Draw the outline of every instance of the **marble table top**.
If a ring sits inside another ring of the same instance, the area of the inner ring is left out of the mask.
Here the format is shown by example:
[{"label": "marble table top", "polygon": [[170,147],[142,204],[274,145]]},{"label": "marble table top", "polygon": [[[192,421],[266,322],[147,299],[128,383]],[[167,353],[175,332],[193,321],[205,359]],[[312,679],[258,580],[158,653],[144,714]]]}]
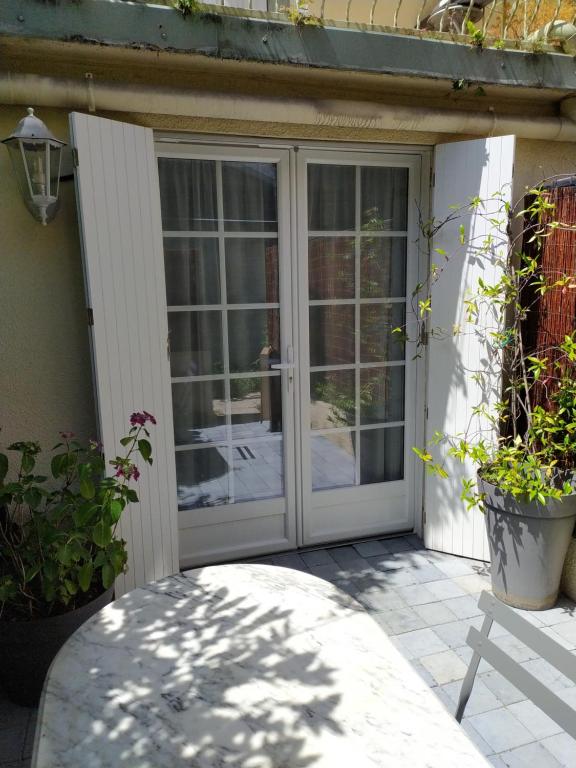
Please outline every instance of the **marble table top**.
[{"label": "marble table top", "polygon": [[128,593],[93,617],[64,646],[51,668],[42,699],[33,758],[33,768],[412,768],[486,768],[488,764],[461,728],[361,606],[333,586],[312,575],[274,566],[244,564],[209,567],[177,575]]}]

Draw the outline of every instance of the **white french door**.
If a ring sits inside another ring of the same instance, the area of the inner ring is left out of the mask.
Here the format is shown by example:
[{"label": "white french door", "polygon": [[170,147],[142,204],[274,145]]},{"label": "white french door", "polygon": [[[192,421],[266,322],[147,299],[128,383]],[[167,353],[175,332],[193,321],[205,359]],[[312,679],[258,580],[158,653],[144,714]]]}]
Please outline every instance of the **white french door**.
[{"label": "white french door", "polygon": [[359,536],[411,530],[414,524],[413,466],[410,447],[415,441],[416,369],[396,328],[406,329],[407,298],[418,274],[416,211],[421,156],[347,152],[162,144],[158,148],[181,555],[184,566]]},{"label": "white french door", "polygon": [[408,310],[409,296],[418,279],[418,232],[417,207],[420,201],[420,156],[309,150],[298,152],[299,292],[299,348],[302,490],[302,543],[309,545],[353,537],[404,531],[414,528],[416,497],[412,445],[416,444],[417,412],[417,364],[403,339],[408,324],[408,335],[414,337],[414,317]]}]

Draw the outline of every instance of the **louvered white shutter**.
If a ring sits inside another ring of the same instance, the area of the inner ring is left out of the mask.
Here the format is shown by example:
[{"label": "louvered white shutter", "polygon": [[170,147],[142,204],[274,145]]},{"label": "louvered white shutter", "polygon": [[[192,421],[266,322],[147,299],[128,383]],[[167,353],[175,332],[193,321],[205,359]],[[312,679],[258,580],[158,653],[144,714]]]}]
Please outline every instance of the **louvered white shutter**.
[{"label": "louvered white shutter", "polygon": [[129,572],[117,581],[117,594],[178,571],[177,504],[169,365],[167,357],[167,323],[159,187],[152,133],[149,129],[73,112],[70,118],[72,139],[77,152],[76,184],[88,302],[93,312],[92,340],[95,384],[102,442],[107,460],[119,452],[119,440],[127,432],[130,413],[145,409],[156,416],[158,424],[150,429],[154,461],[152,466],[144,465],[137,489],[141,501],[129,507],[123,516],[120,533],[127,541],[129,553]]},{"label": "louvered white shutter", "polygon": [[[486,347],[481,338],[472,333],[465,333],[438,342],[431,337],[428,349],[427,402],[428,409],[427,432],[428,439],[437,431],[454,435],[468,432],[470,421],[478,428],[486,428],[485,420],[473,417],[472,408],[481,402],[481,390],[472,377],[475,371],[486,370],[491,366]],[[433,216],[441,222],[451,211],[450,205],[460,205],[477,196],[485,200],[495,193],[503,192],[510,200],[516,137],[506,136],[447,144],[436,147],[435,166],[435,186],[433,194]],[[474,476],[475,467],[449,460],[450,479],[446,480],[427,475],[425,483],[425,541],[428,548],[488,561],[489,556],[483,516],[478,510],[467,511],[460,498],[462,478]],[[498,279],[499,268],[484,257],[479,261],[471,250],[449,262],[432,289],[432,326],[450,330],[454,325],[465,326],[464,300],[468,290],[476,291],[479,276],[489,283]],[[442,228],[432,246],[453,254],[460,251],[459,220]],[[490,232],[492,226],[481,216],[472,214],[465,224],[467,236],[471,242],[481,243]],[[487,318],[479,317],[479,324],[484,326]],[[492,392],[491,402],[498,398],[498,392]],[[433,260],[441,262],[441,256],[435,256]]]}]

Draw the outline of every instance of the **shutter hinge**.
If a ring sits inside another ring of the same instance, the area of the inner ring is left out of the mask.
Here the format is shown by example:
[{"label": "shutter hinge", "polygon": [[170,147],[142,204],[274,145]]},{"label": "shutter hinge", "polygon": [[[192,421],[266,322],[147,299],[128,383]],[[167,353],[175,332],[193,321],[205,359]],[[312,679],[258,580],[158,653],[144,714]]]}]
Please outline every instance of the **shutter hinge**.
[{"label": "shutter hinge", "polygon": [[88,325],[93,327],[94,323],[94,319],[93,312],[92,308],[88,307],[86,308]]},{"label": "shutter hinge", "polygon": [[78,151],[76,147],[72,147],[72,157],[73,165],[75,168],[79,167],[79,160]]}]

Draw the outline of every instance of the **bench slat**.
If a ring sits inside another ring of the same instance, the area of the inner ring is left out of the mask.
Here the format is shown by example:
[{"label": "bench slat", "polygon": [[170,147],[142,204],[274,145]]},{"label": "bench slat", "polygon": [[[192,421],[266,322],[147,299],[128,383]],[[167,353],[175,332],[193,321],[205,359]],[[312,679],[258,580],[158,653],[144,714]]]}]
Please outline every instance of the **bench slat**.
[{"label": "bench slat", "polygon": [[576,655],[562,646],[507,606],[485,591],[481,595],[478,606],[483,612],[533,650],[576,684]]},{"label": "bench slat", "polygon": [[517,662],[509,656],[478,630],[471,628],[468,633],[467,642],[471,648],[489,663],[507,679],[530,699],[571,736],[576,738],[576,717],[573,709]]}]

